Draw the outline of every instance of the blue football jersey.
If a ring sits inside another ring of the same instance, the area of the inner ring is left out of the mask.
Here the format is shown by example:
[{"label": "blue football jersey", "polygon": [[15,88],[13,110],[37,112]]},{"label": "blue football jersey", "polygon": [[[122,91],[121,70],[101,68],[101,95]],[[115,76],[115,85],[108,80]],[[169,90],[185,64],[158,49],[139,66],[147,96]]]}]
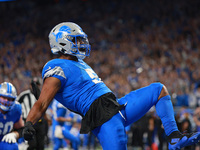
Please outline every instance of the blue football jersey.
[{"label": "blue football jersey", "polygon": [[12,131],[13,127],[14,124],[19,121],[20,117],[22,113],[21,105],[17,102],[15,102],[15,104],[12,109],[5,114],[0,113],[0,141],[2,140],[3,136]]},{"label": "blue football jersey", "polygon": [[61,88],[56,95],[55,98],[58,101],[66,107],[71,110],[80,114],[85,115],[93,101],[102,95],[111,91],[101,80],[97,75],[92,69],[91,67],[86,64],[83,60],[73,61],[74,60],[58,59],[54,59],[48,62],[47,62],[43,69],[42,74],[43,80],[49,77],[53,77],[58,78],[61,82]]}]

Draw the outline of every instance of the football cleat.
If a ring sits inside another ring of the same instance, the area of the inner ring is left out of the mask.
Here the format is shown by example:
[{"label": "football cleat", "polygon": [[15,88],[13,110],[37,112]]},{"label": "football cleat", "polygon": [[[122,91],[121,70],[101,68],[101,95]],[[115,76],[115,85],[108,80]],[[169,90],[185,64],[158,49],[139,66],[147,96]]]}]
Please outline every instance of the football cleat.
[{"label": "football cleat", "polygon": [[184,147],[188,146],[193,145],[199,142],[200,138],[200,132],[198,132],[190,133],[182,134],[178,131],[176,131],[174,132],[167,137],[168,143],[168,149],[171,150],[179,150]]}]

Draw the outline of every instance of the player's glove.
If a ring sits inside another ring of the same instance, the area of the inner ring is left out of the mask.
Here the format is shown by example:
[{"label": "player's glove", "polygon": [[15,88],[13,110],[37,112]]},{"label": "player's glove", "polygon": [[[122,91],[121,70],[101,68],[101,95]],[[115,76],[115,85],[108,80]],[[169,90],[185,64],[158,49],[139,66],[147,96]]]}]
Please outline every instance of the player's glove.
[{"label": "player's glove", "polygon": [[26,121],[22,134],[25,140],[29,141],[33,139],[34,135],[36,132],[34,128],[33,129],[33,125],[32,122],[28,121],[27,123]]},{"label": "player's glove", "polygon": [[10,133],[9,133],[5,135],[4,136],[2,140],[3,142],[12,143],[16,143],[17,141],[17,134],[13,132],[12,132]]}]

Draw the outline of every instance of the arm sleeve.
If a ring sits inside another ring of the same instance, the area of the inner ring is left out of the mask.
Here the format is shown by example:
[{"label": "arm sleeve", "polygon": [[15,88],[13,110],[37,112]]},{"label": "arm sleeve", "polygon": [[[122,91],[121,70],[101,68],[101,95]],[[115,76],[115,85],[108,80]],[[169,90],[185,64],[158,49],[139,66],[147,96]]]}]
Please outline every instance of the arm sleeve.
[{"label": "arm sleeve", "polygon": [[63,87],[63,86],[66,82],[67,79],[65,74],[62,68],[62,65],[58,64],[58,65],[50,63],[47,63],[44,67],[42,73],[43,82],[46,78],[51,77],[53,77],[58,78],[61,82],[61,87]]},{"label": "arm sleeve", "polygon": [[15,111],[15,118],[16,118],[14,123],[18,122],[22,114],[22,109],[21,105],[17,102],[15,105],[15,109],[14,107]]}]

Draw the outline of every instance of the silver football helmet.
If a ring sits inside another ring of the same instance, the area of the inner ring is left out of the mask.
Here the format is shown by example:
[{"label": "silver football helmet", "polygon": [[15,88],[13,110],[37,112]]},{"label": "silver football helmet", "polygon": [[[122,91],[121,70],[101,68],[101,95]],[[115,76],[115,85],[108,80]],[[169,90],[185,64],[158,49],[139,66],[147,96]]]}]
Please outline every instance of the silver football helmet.
[{"label": "silver football helmet", "polygon": [[[17,93],[15,88],[11,83],[7,82],[4,82],[0,84],[0,109],[2,109],[4,111],[9,111],[14,106],[16,98],[17,98]],[[5,98],[7,98],[10,100],[5,100]]]},{"label": "silver football helmet", "polygon": [[53,28],[49,34],[49,41],[52,53],[54,54],[58,54],[58,52],[60,52],[64,54],[67,54],[75,56],[79,59],[84,59],[85,57],[90,55],[91,46],[90,45],[86,35],[81,28],[81,27],[74,23],[70,22],[65,22],[57,25]]}]

